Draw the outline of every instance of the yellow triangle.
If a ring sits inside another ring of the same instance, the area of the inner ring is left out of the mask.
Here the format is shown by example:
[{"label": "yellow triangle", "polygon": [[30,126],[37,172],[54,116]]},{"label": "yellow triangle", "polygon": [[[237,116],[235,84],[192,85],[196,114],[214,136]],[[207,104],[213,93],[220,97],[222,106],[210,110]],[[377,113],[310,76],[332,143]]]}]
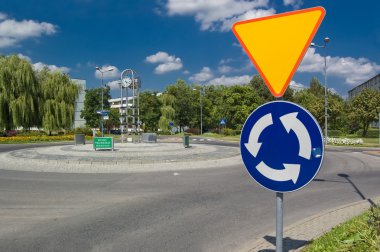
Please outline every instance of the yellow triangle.
[{"label": "yellow triangle", "polygon": [[314,8],[299,10],[256,19],[241,21],[234,24],[232,29],[234,33],[267,85],[271,92],[276,97],[281,97],[285,91],[307,50],[325,15],[325,11],[323,7],[314,7]]}]

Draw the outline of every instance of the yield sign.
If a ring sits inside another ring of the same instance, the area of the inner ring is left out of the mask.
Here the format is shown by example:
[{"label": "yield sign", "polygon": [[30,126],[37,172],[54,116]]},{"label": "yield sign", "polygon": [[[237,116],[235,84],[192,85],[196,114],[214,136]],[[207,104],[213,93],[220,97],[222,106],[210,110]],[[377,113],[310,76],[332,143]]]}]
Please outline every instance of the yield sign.
[{"label": "yield sign", "polygon": [[312,8],[294,11],[266,17],[242,21],[235,23],[232,28],[234,33],[267,85],[273,96],[277,97],[281,97],[284,93],[307,50],[325,15],[325,9],[321,6]]}]

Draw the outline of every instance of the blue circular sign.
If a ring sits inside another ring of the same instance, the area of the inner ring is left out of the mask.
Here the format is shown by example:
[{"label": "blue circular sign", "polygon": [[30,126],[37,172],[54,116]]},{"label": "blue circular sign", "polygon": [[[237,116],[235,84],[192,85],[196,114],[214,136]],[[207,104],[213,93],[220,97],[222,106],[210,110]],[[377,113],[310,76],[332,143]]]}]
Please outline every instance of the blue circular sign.
[{"label": "blue circular sign", "polygon": [[291,192],[299,189],[307,185],[317,175],[322,163],[324,152],[324,147],[322,133],[320,128],[317,122],[311,114],[304,108],[294,103],[285,101],[275,101],[264,104],[251,113],[247,119],[242,129],[240,145],[242,158],[245,165],[251,176],[262,186],[270,190],[278,192]]}]

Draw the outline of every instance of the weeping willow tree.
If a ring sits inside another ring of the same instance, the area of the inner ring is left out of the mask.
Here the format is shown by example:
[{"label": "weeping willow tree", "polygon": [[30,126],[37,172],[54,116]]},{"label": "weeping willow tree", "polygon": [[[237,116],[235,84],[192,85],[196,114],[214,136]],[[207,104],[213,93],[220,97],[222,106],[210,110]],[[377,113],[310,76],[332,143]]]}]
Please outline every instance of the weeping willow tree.
[{"label": "weeping willow tree", "polygon": [[40,125],[39,95],[40,89],[37,79],[30,63],[25,60],[13,55],[14,56],[0,57],[0,129],[4,128],[8,130],[18,127],[22,127],[26,129],[31,127]]},{"label": "weeping willow tree", "polygon": [[170,94],[165,93],[160,96],[160,100],[162,104],[161,109],[160,107],[161,115],[162,115],[159,120],[159,128],[164,132],[168,132],[169,130],[169,124],[173,119],[175,115],[175,111],[173,107],[175,101],[175,97],[174,96]]},{"label": "weeping willow tree", "polygon": [[80,87],[71,80],[68,75],[60,72],[49,72],[47,67],[38,73],[38,79],[41,86],[41,95],[43,102],[41,107],[42,121],[42,127],[50,133],[56,130],[69,129],[72,127],[74,118],[74,105],[80,91]]}]

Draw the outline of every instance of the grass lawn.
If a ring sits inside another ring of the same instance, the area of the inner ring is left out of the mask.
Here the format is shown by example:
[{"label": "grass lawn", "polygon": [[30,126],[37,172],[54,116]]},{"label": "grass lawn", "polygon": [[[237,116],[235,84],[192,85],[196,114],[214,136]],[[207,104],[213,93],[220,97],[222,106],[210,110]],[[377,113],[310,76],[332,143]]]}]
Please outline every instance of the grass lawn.
[{"label": "grass lawn", "polygon": [[[232,136],[227,136],[211,133],[206,133],[201,136],[206,137],[207,137],[224,140],[229,141],[240,141],[240,135]],[[380,147],[378,138],[360,138],[364,141],[363,145],[356,145],[354,146],[361,147]],[[200,137],[200,135],[197,135],[195,136]],[[349,146],[347,145],[346,145],[344,146]],[[343,136],[342,138],[344,138]],[[349,138],[348,136],[347,138]]]},{"label": "grass lawn", "polygon": [[379,138],[362,138],[365,144],[379,145]]},{"label": "grass lawn", "polygon": [[332,252],[337,251],[341,252],[345,251],[360,252],[376,252],[380,251],[380,208],[376,207],[334,228],[329,232],[317,239],[311,242],[307,247],[302,250],[302,252]]},{"label": "grass lawn", "polygon": [[206,133],[201,136],[203,137],[208,137],[217,139],[221,140],[232,141],[240,141],[240,135],[230,136],[221,135],[213,133]]}]

